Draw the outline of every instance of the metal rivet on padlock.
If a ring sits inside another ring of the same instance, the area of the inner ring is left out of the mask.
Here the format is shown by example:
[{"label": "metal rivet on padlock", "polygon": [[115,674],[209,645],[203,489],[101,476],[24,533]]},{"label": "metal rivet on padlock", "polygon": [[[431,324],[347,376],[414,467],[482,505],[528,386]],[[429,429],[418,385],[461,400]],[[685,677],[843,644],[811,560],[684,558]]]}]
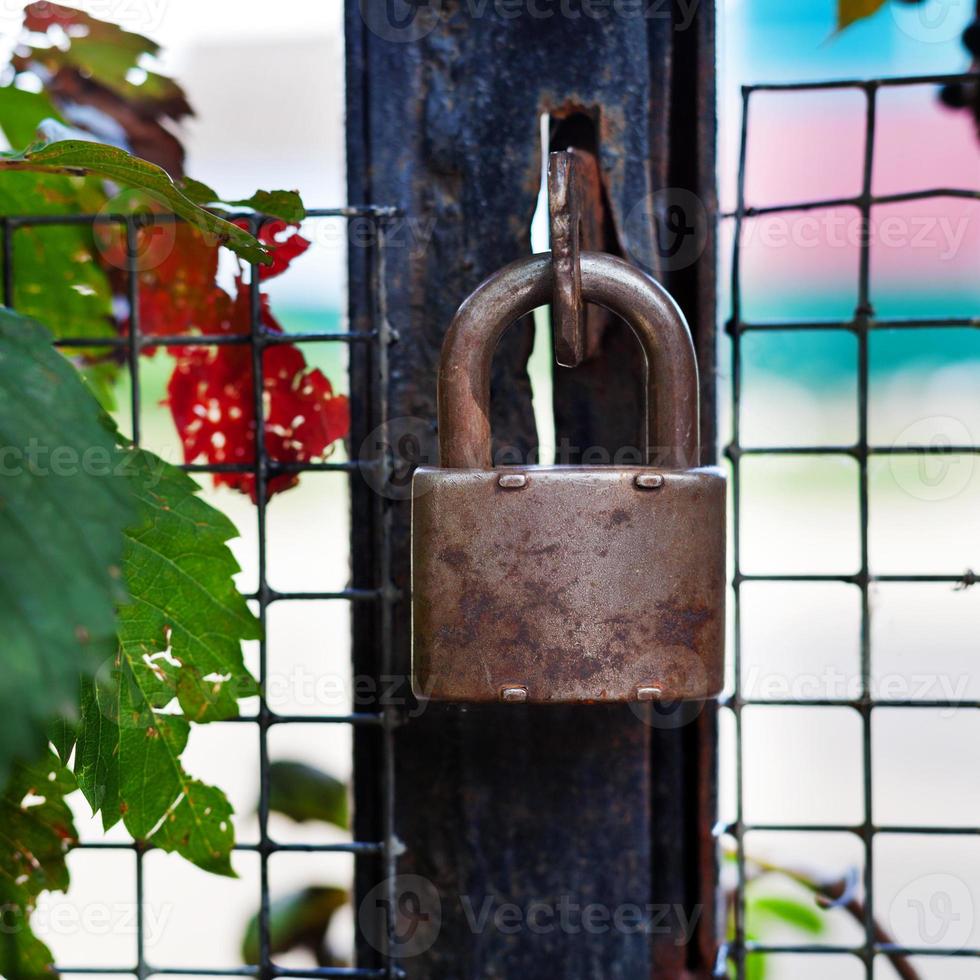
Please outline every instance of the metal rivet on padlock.
[{"label": "metal rivet on padlock", "polygon": [[641,489],[658,489],[664,485],[665,480],[662,474],[641,474],[636,475],[634,482],[636,486]]},{"label": "metal rivet on padlock", "polygon": [[645,466],[524,466],[493,469],[489,415],[491,357],[508,325],[550,300],[553,290],[552,262],[547,253],[516,262],[487,279],[461,306],[445,338],[439,374],[439,427],[441,466],[416,470],[412,520],[413,684],[418,696],[461,702],[567,703],[699,699],[718,695],[723,685],[725,573],[725,478],[717,468],[699,467],[698,376],[691,337],[681,311],[660,284],[616,257],[583,251],[580,260],[582,298],[610,309],[633,327],[648,364]]}]

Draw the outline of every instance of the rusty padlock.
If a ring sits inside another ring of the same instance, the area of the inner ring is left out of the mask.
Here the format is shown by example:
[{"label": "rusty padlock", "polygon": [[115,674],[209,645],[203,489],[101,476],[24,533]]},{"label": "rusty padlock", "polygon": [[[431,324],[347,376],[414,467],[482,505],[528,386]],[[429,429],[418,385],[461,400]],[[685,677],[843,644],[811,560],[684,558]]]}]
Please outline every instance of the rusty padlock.
[{"label": "rusty padlock", "polygon": [[647,360],[647,441],[643,466],[492,466],[489,418],[490,365],[497,342],[511,323],[552,298],[553,272],[548,253],[515,262],[486,280],[460,307],[444,340],[439,377],[440,467],[419,468],[414,475],[412,535],[413,686],[418,697],[457,702],[567,703],[699,699],[716,696],[723,686],[725,579],[725,477],[717,468],[699,467],[699,404],[696,360],[686,320],[668,293],[652,279],[620,259],[602,253],[581,253],[582,296],[622,317],[635,332]]}]

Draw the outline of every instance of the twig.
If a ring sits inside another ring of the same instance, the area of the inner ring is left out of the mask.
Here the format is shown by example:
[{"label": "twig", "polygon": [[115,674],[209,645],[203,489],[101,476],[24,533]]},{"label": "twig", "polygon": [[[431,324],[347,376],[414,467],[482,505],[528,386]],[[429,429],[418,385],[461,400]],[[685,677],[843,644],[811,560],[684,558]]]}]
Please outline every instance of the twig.
[{"label": "twig", "polygon": [[[863,927],[866,921],[866,905],[851,893],[854,891],[850,877],[845,877],[835,881],[821,881],[804,872],[787,868],[765,861],[749,858],[749,862],[757,867],[761,873],[781,874],[813,892],[821,908],[842,907]],[[884,952],[901,980],[924,980],[905,954]],[[874,940],[884,946],[897,945],[894,938],[873,918]]]}]

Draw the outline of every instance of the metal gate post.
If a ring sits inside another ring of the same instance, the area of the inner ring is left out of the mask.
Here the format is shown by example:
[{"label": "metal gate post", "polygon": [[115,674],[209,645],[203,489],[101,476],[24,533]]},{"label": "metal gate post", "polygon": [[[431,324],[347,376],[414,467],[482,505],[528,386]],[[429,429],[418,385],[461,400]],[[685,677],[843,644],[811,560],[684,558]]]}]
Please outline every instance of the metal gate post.
[{"label": "metal gate post", "polygon": [[[413,417],[431,425],[422,456],[435,461],[436,373],[442,336],[459,302],[489,273],[529,252],[529,228],[540,181],[540,116],[551,115],[553,148],[577,147],[595,154],[602,186],[593,197],[595,247],[623,255],[657,274],[678,300],[694,329],[702,376],[703,444],[711,455],[714,445],[714,97],[713,4],[705,3],[433,0],[427,4],[347,0],[347,146],[349,201],[396,206],[404,216],[388,223],[385,285],[390,325],[396,337],[386,384],[390,417]],[[433,947],[399,963],[410,979],[556,977],[565,980],[674,980],[711,977],[715,946],[714,884],[715,712],[710,704],[689,725],[645,724],[626,707],[543,708],[501,705],[466,709],[431,705],[395,732],[396,831],[405,848],[399,870],[431,880],[442,899],[442,927]],[[608,324],[602,337],[603,355],[555,379],[556,434],[569,462],[585,447],[612,452],[641,443],[633,426],[642,389],[635,354],[616,356],[634,341],[620,324]],[[495,444],[526,456],[537,446],[526,366],[532,340],[529,324],[509,331],[493,362]],[[409,673],[409,501],[390,507],[393,579],[407,596],[393,611],[394,669],[403,679]],[[351,242],[351,317],[365,316],[367,257]],[[658,248],[653,216],[672,222],[679,212],[682,224],[695,228],[695,244]],[[378,839],[370,785],[355,788],[358,839]],[[371,624],[363,614],[355,625],[355,643],[370,643]],[[640,909],[650,929],[631,927],[633,907]],[[691,921],[698,923],[692,940],[684,942]]]}]

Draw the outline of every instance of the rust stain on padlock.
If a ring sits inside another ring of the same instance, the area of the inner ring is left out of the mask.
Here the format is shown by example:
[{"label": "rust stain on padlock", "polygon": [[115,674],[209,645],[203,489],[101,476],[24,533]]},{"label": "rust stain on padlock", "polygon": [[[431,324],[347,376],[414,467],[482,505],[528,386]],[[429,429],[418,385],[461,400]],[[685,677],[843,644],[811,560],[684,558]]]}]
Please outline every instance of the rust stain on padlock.
[{"label": "rust stain on padlock", "polygon": [[414,668],[418,691],[438,700],[485,701],[501,699],[505,688],[525,687],[527,703],[638,700],[638,689],[658,688],[662,699],[701,699],[716,694],[720,686],[724,628],[724,477],[712,468],[663,473],[663,493],[651,494],[635,487],[636,469],[556,467],[533,469],[533,480],[521,494],[500,492],[494,470],[459,470],[447,481],[444,469],[419,470],[413,524]]},{"label": "rust stain on padlock", "polygon": [[486,282],[461,307],[444,345],[439,387],[441,467],[420,469],[415,473],[413,503],[413,683],[419,696],[463,702],[549,703],[697,699],[718,695],[723,679],[725,580],[725,480],[719,469],[698,467],[697,373],[689,333],[680,311],[659,285],[617,258],[584,252],[581,257],[583,297],[608,307],[632,325],[649,364],[647,442],[643,452],[652,465],[637,467],[491,467],[489,434],[489,372],[493,348],[510,322],[551,298],[550,258],[542,255],[515,263]]}]

